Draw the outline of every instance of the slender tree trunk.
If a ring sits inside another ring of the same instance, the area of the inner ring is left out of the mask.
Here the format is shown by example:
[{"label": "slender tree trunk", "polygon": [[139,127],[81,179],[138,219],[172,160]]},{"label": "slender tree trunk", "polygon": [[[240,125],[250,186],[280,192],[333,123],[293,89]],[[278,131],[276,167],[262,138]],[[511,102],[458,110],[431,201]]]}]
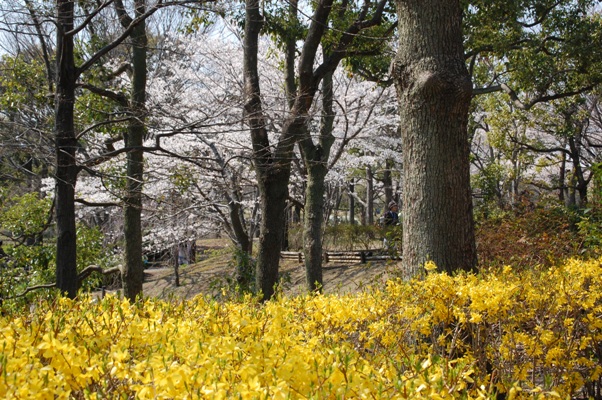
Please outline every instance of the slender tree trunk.
[{"label": "slender tree trunk", "polygon": [[366,178],[367,182],[366,187],[366,222],[369,226],[374,224],[374,204],[373,200],[374,196],[374,188],[373,183],[374,179],[372,170],[370,166],[366,166]]},{"label": "slender tree trunk", "polygon": [[585,179],[584,172],[581,163],[581,156],[579,140],[575,140],[572,136],[569,140],[569,146],[571,154],[571,158],[573,163],[573,180],[575,188],[573,196],[574,196],[574,206],[581,209],[586,207],[588,202],[588,185],[589,181]]},{"label": "slender tree trunk", "polygon": [[348,186],[349,193],[348,197],[349,207],[348,219],[350,224],[355,224],[355,198],[353,194],[354,194],[355,188],[355,182],[353,178],[352,179]]},{"label": "slender tree trunk", "polygon": [[323,285],[322,262],[322,251],[325,193],[326,189],[325,178],[328,171],[327,165],[334,138],[332,133],[334,121],[334,110],[333,105],[334,101],[332,72],[325,74],[322,84],[322,98],[323,110],[321,120],[319,144],[315,145],[310,136],[299,142],[303,159],[308,171],[307,184],[305,195],[305,205],[303,239],[305,259],[306,279],[308,291],[321,291]]},{"label": "slender tree trunk", "polygon": [[566,153],[562,151],[561,156],[562,157],[561,162],[559,174],[559,200],[564,203],[565,202],[566,190]]},{"label": "slender tree trunk", "polygon": [[388,158],[385,162],[385,169],[383,175],[383,183],[385,195],[385,212],[389,202],[393,200],[393,193],[392,168],[393,163]]},{"label": "slender tree trunk", "polygon": [[74,18],[74,4],[72,0],[57,0],[57,49],[56,66],[57,80],[55,100],[55,126],[56,148],[56,212],[57,234],[56,273],[56,285],[59,290],[71,298],[76,298],[78,286],[76,259],[75,193],[75,188],[78,171],[75,156],[77,145],[74,127],[74,116],[75,86],[77,75],[74,58],[74,43],[73,36],[65,33],[73,30]]},{"label": "slender tree trunk", "polygon": [[230,214],[230,218],[235,236],[242,251],[243,251],[250,255],[252,254],[252,241],[244,226],[244,220],[243,211],[241,206],[239,202],[235,202],[234,200],[230,200],[229,207]]},{"label": "slender tree trunk", "polygon": [[[145,111],[147,68],[146,64],[147,56],[147,48],[146,25],[144,20],[135,26],[130,36],[132,43],[132,80],[130,110],[131,117],[125,139],[125,146],[132,149],[127,152],[127,172],[126,191],[124,208],[125,260],[122,276],[124,295],[133,302],[142,294],[143,289],[144,269],[142,258],[142,232],[141,221],[143,177],[143,154],[142,147],[146,130],[145,123]],[[145,0],[135,0],[135,13],[137,18],[145,12]]]},{"label": "slender tree trunk", "polygon": [[404,162],[404,171],[402,211],[403,219],[403,277],[409,278],[417,275],[426,261],[433,260],[440,270],[450,272],[457,270],[474,270],[476,266],[476,250],[469,175],[469,144],[467,130],[468,111],[471,99],[472,84],[464,62],[461,26],[461,8],[458,0],[397,0],[399,27],[399,47],[394,66],[394,74],[399,98]]}]

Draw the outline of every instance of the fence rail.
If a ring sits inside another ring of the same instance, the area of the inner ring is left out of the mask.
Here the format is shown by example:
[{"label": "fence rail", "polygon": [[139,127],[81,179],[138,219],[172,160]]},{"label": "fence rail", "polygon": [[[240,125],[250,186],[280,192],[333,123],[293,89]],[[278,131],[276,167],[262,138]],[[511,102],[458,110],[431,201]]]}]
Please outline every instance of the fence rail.
[{"label": "fence rail", "polygon": [[[380,261],[394,259],[401,259],[401,256],[394,256],[383,253],[382,249],[377,250],[342,251],[329,251],[323,252],[322,257],[325,263],[334,262],[342,262],[365,263],[369,261]],[[283,251],[281,253],[281,258],[296,260],[300,263],[304,261],[305,258],[303,252]]]}]

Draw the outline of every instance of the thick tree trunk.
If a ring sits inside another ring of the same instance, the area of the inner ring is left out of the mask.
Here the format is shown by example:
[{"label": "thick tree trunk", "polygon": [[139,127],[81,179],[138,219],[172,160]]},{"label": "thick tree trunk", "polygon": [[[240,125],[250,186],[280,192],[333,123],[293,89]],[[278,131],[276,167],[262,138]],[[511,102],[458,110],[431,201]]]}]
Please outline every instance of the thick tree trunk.
[{"label": "thick tree trunk", "polygon": [[261,213],[262,217],[258,247],[256,274],[256,286],[261,292],[265,301],[273,297],[275,286],[278,282],[280,252],[282,247],[286,200],[288,196],[288,186],[290,174],[290,167],[283,166],[279,168],[268,169],[258,173],[259,188],[262,196],[261,203]]},{"label": "thick tree trunk", "polygon": [[244,48],[245,46],[244,65],[245,93],[245,116],[250,128],[253,147],[253,161],[258,181],[261,206],[261,220],[255,279],[257,290],[261,291],[263,300],[268,300],[273,296],[275,286],[278,282],[278,275],[280,252],[282,246],[286,201],[288,197],[288,186],[290,175],[290,162],[294,141],[293,137],[287,134],[290,124],[284,127],[281,140],[273,154],[270,144],[262,106],[258,69],[258,37],[263,23],[263,19],[259,11],[259,0],[247,0],[246,7]]},{"label": "thick tree trunk", "polygon": [[73,36],[64,33],[73,30],[74,10],[74,4],[72,0],[57,0],[57,53],[56,62],[57,80],[55,102],[55,126],[56,148],[56,212],[57,234],[56,273],[56,285],[61,292],[71,298],[76,298],[78,285],[76,262],[76,241],[75,208],[74,196],[78,170],[75,157],[77,142],[74,129],[74,117],[75,85],[77,74],[74,58],[74,45]]},{"label": "thick tree trunk", "polygon": [[403,220],[403,274],[405,278],[416,276],[426,261],[433,260],[440,270],[450,272],[457,270],[474,270],[476,266],[476,251],[469,174],[469,144],[467,132],[467,120],[472,88],[469,75],[464,62],[461,26],[461,8],[458,0],[397,0],[397,9],[399,20],[399,47],[394,69],[400,107],[404,168],[402,212]]},{"label": "thick tree trunk", "polygon": [[[142,149],[145,132],[145,110],[147,70],[146,64],[147,54],[146,47],[147,43],[145,22],[141,21],[134,28],[130,36],[132,41],[132,80],[130,108],[131,117],[125,139],[125,146],[132,149],[127,152],[127,172],[126,191],[124,208],[125,260],[122,276],[122,282],[125,297],[132,301],[142,294],[143,288],[144,268],[142,258],[142,229],[141,224],[143,173],[143,153]],[[136,0],[136,18],[145,12],[145,0]]]}]

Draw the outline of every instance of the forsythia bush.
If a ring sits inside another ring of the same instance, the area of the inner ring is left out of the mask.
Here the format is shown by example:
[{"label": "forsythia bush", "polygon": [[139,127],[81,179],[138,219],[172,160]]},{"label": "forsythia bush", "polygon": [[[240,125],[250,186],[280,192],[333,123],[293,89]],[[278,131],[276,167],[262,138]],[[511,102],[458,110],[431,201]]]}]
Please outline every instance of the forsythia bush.
[{"label": "forsythia bush", "polygon": [[599,395],[602,351],[602,270],[600,261],[584,262],[570,261],[560,268],[517,273],[508,267],[498,274],[448,276],[431,272],[413,282],[390,281],[386,288],[345,296],[313,296],[282,298],[261,305],[250,297],[242,302],[219,303],[202,297],[174,304],[150,299],[134,305],[111,296],[99,302],[88,298],[73,301],[62,299],[53,304],[40,303],[27,315],[0,318],[0,398],[49,398],[103,399],[112,398],[166,399],[201,398],[214,399],[379,398],[492,398],[498,393],[506,393],[508,398],[561,397]]}]

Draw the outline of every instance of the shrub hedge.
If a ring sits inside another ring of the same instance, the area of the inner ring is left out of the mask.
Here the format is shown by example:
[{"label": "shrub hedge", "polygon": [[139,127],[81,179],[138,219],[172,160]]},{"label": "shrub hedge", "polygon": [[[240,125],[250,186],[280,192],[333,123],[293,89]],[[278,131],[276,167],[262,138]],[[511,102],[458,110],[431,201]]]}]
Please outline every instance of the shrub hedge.
[{"label": "shrub hedge", "polygon": [[391,281],[386,286],[351,295],[282,297],[263,304],[248,296],[244,301],[220,303],[201,296],[189,301],[169,302],[150,299],[134,304],[111,296],[99,301],[87,297],[73,301],[62,298],[52,303],[42,302],[26,314],[0,317],[0,396],[4,398],[138,398],[143,399],[194,398],[292,399],[303,398],[491,398],[502,394],[508,398],[599,396],[602,367],[602,260],[583,262],[572,260],[556,268],[514,271],[510,266],[497,273],[450,276],[433,272],[433,265],[427,265],[425,275],[411,282]]}]

